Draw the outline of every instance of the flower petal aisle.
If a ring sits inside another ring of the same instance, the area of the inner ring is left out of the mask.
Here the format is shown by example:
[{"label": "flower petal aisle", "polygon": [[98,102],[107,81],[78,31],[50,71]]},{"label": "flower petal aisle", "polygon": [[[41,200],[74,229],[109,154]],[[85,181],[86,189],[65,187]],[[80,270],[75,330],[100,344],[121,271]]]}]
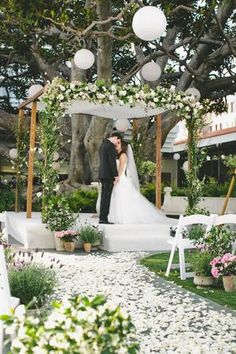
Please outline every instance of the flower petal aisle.
[{"label": "flower petal aisle", "polygon": [[[140,353],[144,354],[155,353],[192,353],[196,354],[201,353],[222,354],[236,352],[236,340],[235,336],[236,326],[236,317],[233,311],[224,310],[221,306],[215,305],[161,279],[138,263],[138,259],[144,256],[144,253],[115,253],[117,254],[77,255],[53,255],[54,258],[59,258],[64,265],[62,269],[58,271],[59,284],[56,291],[55,297],[59,298],[68,293],[77,293],[89,296],[93,296],[99,293],[106,295],[109,302],[120,306],[130,314],[135,325],[140,346]],[[52,254],[46,253],[46,257],[51,258]]]}]

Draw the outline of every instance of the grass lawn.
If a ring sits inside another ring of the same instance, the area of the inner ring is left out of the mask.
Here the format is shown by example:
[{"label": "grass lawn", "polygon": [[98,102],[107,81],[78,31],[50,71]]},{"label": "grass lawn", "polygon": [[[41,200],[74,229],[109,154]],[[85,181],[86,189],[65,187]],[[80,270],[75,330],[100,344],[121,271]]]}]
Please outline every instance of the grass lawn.
[{"label": "grass lawn", "polygon": [[[175,269],[171,270],[169,277],[165,277],[165,273],[169,257],[169,253],[160,253],[141,259],[140,263],[156,273],[160,276],[167,280],[175,283],[182,286],[184,288],[203,297],[207,298],[219,304],[224,305],[236,310],[236,292],[225,292],[222,283],[220,283],[216,286],[209,288],[197,288],[193,283],[193,279],[190,278],[186,280],[180,280],[179,270]],[[174,263],[178,263],[178,256],[176,252],[174,260]],[[186,262],[188,262],[188,255],[186,252]]]}]

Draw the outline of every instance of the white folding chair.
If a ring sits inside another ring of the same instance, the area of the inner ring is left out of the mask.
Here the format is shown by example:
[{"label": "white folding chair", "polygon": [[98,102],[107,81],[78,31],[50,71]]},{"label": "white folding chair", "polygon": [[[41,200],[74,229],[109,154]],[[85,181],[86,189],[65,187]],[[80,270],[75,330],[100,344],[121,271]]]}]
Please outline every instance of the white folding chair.
[{"label": "white folding chair", "polygon": [[[11,297],[9,283],[8,279],[6,263],[5,259],[4,250],[2,245],[0,245],[0,315],[5,314],[9,314],[11,308],[16,308],[19,304],[20,300],[19,299],[15,297]],[[1,321],[0,320],[0,353],[2,353],[3,349],[3,338],[4,340],[3,325]]]},{"label": "white folding chair", "polygon": [[[213,226],[216,226],[225,224],[232,225],[236,225],[236,214],[225,214],[223,215],[215,216],[213,220]],[[236,241],[232,246],[232,251],[235,251],[236,249]]]},{"label": "white folding chair", "polygon": [[7,217],[6,212],[2,212],[1,214],[0,212],[0,219],[1,227],[1,231],[3,234],[5,240],[8,241],[8,232],[7,221]]},{"label": "white folding chair", "polygon": [[[206,233],[211,229],[214,217],[213,215],[208,216],[199,214],[187,216],[180,215],[176,231],[175,237],[171,237],[173,239],[166,241],[172,245],[172,247],[165,276],[166,275],[168,277],[172,266],[179,266],[180,270],[180,276],[181,280],[185,280],[187,277],[191,277],[195,274],[191,272],[186,272],[185,253],[184,254],[185,249],[191,249],[195,248],[193,241],[187,238],[183,238],[183,232],[187,226],[200,224],[206,226]],[[179,254],[179,265],[173,264],[174,253],[177,249]]]}]

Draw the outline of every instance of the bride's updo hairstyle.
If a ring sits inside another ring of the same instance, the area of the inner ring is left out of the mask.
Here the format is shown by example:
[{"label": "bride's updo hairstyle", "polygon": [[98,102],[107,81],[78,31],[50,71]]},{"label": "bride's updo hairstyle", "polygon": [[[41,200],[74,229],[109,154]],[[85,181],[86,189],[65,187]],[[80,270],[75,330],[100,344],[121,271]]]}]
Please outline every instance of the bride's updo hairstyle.
[{"label": "bride's updo hairstyle", "polygon": [[127,155],[128,145],[128,143],[124,141],[121,141],[121,150],[119,154],[118,155],[119,158],[121,154],[124,153]]}]

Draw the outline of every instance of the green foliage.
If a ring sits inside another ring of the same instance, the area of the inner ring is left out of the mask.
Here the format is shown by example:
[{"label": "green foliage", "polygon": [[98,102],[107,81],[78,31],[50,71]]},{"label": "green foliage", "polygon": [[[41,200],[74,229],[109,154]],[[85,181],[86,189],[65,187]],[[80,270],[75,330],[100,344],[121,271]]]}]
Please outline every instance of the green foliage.
[{"label": "green foliage", "polygon": [[9,272],[9,280],[11,292],[11,295],[20,298],[20,301],[22,304],[29,305],[29,308],[40,307],[43,305],[45,300],[47,296],[52,294],[56,283],[55,273],[54,270],[45,267],[41,265],[27,264],[20,268],[14,267],[10,267]]},{"label": "green foliage", "polygon": [[82,227],[81,228],[79,231],[79,237],[83,243],[87,243],[96,244],[100,243],[101,238],[102,234],[102,231],[95,226],[91,225],[87,225]]},{"label": "green foliage", "polygon": [[199,179],[199,171],[206,157],[206,152],[198,147],[199,132],[203,127],[205,123],[204,120],[204,110],[200,110],[194,113],[194,109],[192,109],[191,113],[188,117],[184,118],[188,132],[188,157],[189,167],[188,171],[185,171],[186,183],[187,194],[188,204],[186,212],[188,214],[193,214],[199,203],[203,193],[204,181]]},{"label": "green foliage", "polygon": [[43,188],[42,189],[42,213],[44,213],[47,207],[48,202],[53,192],[55,191],[58,180],[58,172],[54,166],[54,154],[59,150],[60,144],[60,129],[61,129],[56,112],[56,108],[48,107],[48,110],[39,113],[39,129],[38,129],[40,144],[40,154],[44,157],[36,162],[36,166],[38,175],[42,181]]},{"label": "green foliage", "polygon": [[200,242],[202,244],[204,244],[213,255],[214,256],[222,256],[226,253],[231,253],[233,244],[236,240],[236,231],[232,230],[229,225],[220,225],[218,226],[213,226],[210,231],[206,234]]},{"label": "green foliage", "polygon": [[130,316],[125,313],[118,307],[111,306],[107,304],[103,296],[99,295],[92,299],[77,295],[62,302],[56,301],[52,303],[52,312],[37,318],[29,317],[22,311],[18,317],[16,310],[15,316],[6,315],[2,318],[6,324],[16,333],[16,337],[11,346],[10,351],[13,354],[19,353],[19,349],[25,353],[33,353],[37,351],[39,353],[59,353],[63,354],[86,353],[97,353],[110,354],[121,353],[134,354],[138,353],[138,346],[135,340],[135,331]]},{"label": "green foliage", "polygon": [[139,174],[143,176],[155,176],[156,172],[156,164],[153,162],[149,160],[145,161],[142,161],[141,164],[139,171]]},{"label": "green foliage", "polygon": [[211,267],[210,263],[212,259],[212,255],[210,252],[202,251],[197,251],[193,253],[192,253],[190,257],[190,264],[192,265],[193,269],[194,272],[198,275],[211,276]]},{"label": "green foliage", "polygon": [[223,161],[224,164],[232,170],[236,169],[236,155],[229,154],[228,156],[225,156],[225,159]]},{"label": "green foliage", "polygon": [[186,196],[187,194],[187,192],[186,188],[181,187],[173,186],[171,194],[173,196]]},{"label": "green foliage", "polygon": [[190,215],[199,214],[206,215],[210,215],[209,211],[208,210],[204,208],[200,208],[199,206],[192,207],[192,208],[188,206],[185,211],[185,215]]},{"label": "green foliage", "polygon": [[189,239],[197,242],[203,238],[206,231],[206,227],[204,225],[198,224],[197,225],[193,225],[189,230],[188,228],[188,237]]},{"label": "green foliage", "polygon": [[66,230],[72,226],[76,219],[76,217],[73,213],[73,210],[71,209],[69,204],[65,197],[58,197],[54,196],[56,197],[51,197],[51,198],[48,202],[47,207],[45,211],[43,216],[44,218],[44,222],[46,222],[49,227],[51,231],[59,231]]},{"label": "green foliage", "polygon": [[96,205],[98,194],[97,190],[95,189],[83,190],[79,189],[74,192],[66,197],[70,206],[73,211],[74,212],[91,213],[97,212],[96,211]]},{"label": "green foliage", "polygon": [[146,184],[142,186],[141,186],[140,190],[143,195],[151,202],[154,204],[155,204],[156,194],[155,196],[156,191],[155,186],[153,183],[150,183]]},{"label": "green foliage", "polygon": [[0,212],[14,210],[15,196],[15,194],[13,190],[7,185],[5,185],[1,184],[0,189]]},{"label": "green foliage", "polygon": [[[210,181],[206,184],[204,185],[203,190],[203,196],[208,197],[225,197],[227,194],[229,187],[229,182],[220,183],[213,178],[210,178]],[[231,197],[236,197],[236,188],[234,188],[232,192]]]},{"label": "green foliage", "polygon": [[[227,194],[229,186],[229,182],[220,183],[214,178],[210,178],[208,182],[204,184],[202,191],[202,197],[225,197]],[[171,195],[174,196],[187,196],[187,189],[184,187],[178,187],[174,186],[172,189]],[[231,195],[232,197],[236,197],[236,185]]]}]

